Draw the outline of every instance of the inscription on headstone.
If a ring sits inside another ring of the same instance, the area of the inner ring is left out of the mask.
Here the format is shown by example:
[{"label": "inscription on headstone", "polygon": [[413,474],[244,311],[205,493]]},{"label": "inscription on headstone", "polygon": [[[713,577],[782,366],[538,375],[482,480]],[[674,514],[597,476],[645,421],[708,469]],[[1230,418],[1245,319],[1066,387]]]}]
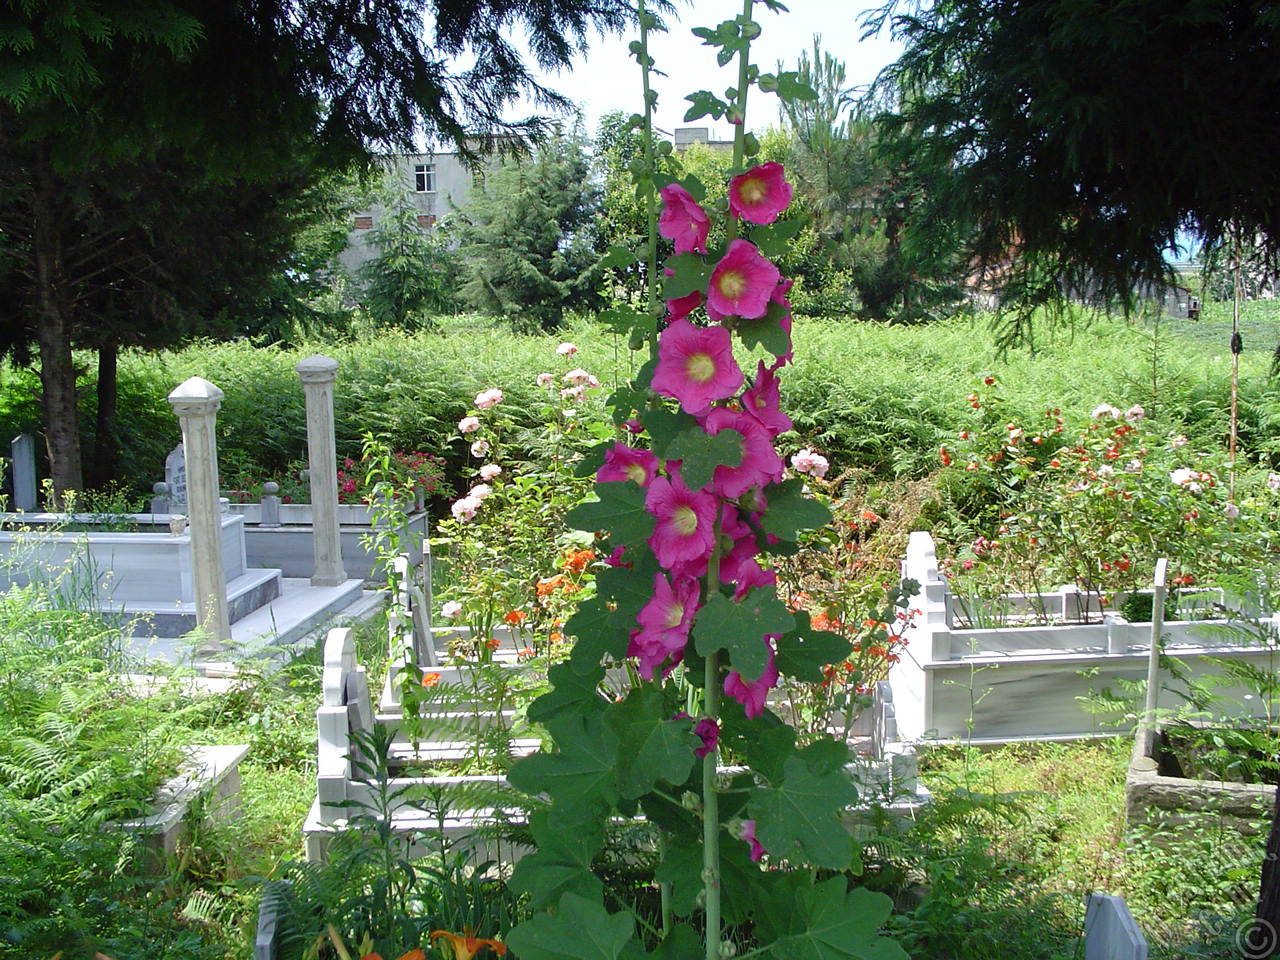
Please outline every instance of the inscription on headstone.
[{"label": "inscription on headstone", "polygon": [[175,505],[185,505],[187,501],[187,480],[184,445],[180,442],[166,458],[165,471],[166,482],[169,486],[169,498],[171,507]]},{"label": "inscription on headstone", "polygon": [[38,505],[37,493],[35,448],[34,439],[29,435],[24,434],[13,438],[11,445],[11,462],[14,496],[14,509],[21,511],[34,511]]}]

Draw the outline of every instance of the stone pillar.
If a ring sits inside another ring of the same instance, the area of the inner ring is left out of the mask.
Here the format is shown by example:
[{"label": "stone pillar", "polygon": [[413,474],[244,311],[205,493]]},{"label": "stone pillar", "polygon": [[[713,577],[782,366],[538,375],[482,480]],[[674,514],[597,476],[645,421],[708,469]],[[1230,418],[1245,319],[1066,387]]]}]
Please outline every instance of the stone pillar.
[{"label": "stone pillar", "polygon": [[23,434],[13,438],[11,445],[11,469],[14,495],[13,510],[25,512],[34,511],[38,506],[36,472],[36,458],[33,438],[29,435]]},{"label": "stone pillar", "polygon": [[295,365],[304,389],[306,407],[310,497],[312,509],[313,539],[315,560],[311,586],[338,586],[347,580],[342,560],[338,516],[338,490],[336,474],[336,447],[333,408],[334,382],[338,364],[335,360],[316,353]]},{"label": "stone pillar", "polygon": [[197,624],[205,630],[209,641],[218,644],[231,639],[226,588],[222,558],[221,514],[216,439],[216,415],[225,394],[214,385],[201,377],[191,377],[175,389],[167,398],[180,422],[186,458],[187,512],[191,542]]}]

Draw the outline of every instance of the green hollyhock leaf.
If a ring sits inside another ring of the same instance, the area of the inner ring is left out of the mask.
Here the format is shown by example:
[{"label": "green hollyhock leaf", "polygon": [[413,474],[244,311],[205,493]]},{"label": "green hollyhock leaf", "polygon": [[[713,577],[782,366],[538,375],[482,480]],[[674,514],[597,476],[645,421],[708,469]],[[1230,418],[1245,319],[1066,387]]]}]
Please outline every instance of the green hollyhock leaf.
[{"label": "green hollyhock leaf", "polygon": [[584,452],[582,459],[573,465],[573,475],[580,478],[593,477],[603,465],[607,452],[613,444],[613,440],[607,440],[593,445]]},{"label": "green hollyhock leaf", "polygon": [[630,567],[611,567],[598,573],[596,583],[597,595],[615,606],[610,616],[614,629],[621,629],[629,635],[630,630],[636,628],[636,616],[653,595],[654,585],[654,576],[658,571],[657,561],[652,552],[646,548],[639,551],[628,551],[635,554],[635,560],[628,560]]},{"label": "green hollyhock leaf", "polygon": [[777,75],[777,84],[776,93],[781,99],[790,100],[812,101],[818,99],[818,94],[810,85],[800,80],[798,72],[782,72]]},{"label": "green hollyhock leaf", "polygon": [[[671,884],[673,913],[686,917],[695,911],[698,896],[705,887],[701,875],[703,867],[703,854],[700,839],[692,837],[669,837],[663,861],[656,869],[655,879]],[[746,843],[722,832],[720,847],[722,916],[731,925],[747,920],[752,900],[751,887],[762,872],[750,859],[750,848]]]},{"label": "green hollyhock leaf", "polygon": [[649,957],[653,960],[686,960],[690,958],[704,956],[702,936],[688,924],[674,924],[665,940],[661,941]]},{"label": "green hollyhock leaf", "polygon": [[510,886],[513,891],[530,895],[532,909],[542,909],[570,891],[587,898],[599,900],[603,893],[602,883],[591,873],[591,861],[603,846],[605,809],[595,804],[571,804],[566,806],[557,805],[551,810],[538,810],[530,816],[529,824],[537,845],[536,851],[521,858],[511,875]]},{"label": "green hollyhock leaf", "polygon": [[596,597],[582,603],[575,612],[566,622],[564,628],[565,635],[577,638],[572,650],[570,661],[575,672],[586,675],[595,670],[606,656],[619,660],[625,657],[629,639],[629,629],[619,625],[604,599]]},{"label": "green hollyhock leaf", "polygon": [[620,795],[625,798],[636,798],[650,791],[657,782],[664,781],[669,784],[682,784],[688,777],[696,760],[693,751],[701,742],[693,733],[693,720],[686,718],[671,720],[671,712],[664,702],[661,689],[655,685],[647,684],[633,688],[624,701],[609,708],[605,722],[618,739],[617,780]]},{"label": "green hollyhock leaf", "polygon": [[[696,92],[685,97],[691,104],[683,118],[685,123],[699,119],[704,116],[710,115],[715,119],[722,117],[728,111],[728,105],[709,91],[702,90]],[[670,299],[671,295],[667,293],[666,297]]]},{"label": "green hollyhock leaf", "polygon": [[742,458],[744,438],[740,431],[725,428],[713,437],[697,426],[680,432],[665,450],[665,458],[682,460],[680,471],[681,478],[690,490],[700,490],[710,482],[717,466],[739,467]]},{"label": "green hollyhock leaf", "polygon": [[671,444],[680,434],[691,429],[699,429],[696,419],[680,410],[675,410],[664,407],[647,408],[642,415],[645,427],[652,441],[653,452],[659,457],[665,459],[669,456],[667,452]]},{"label": "green hollyhock leaf", "polygon": [[753,319],[740,318],[736,328],[740,339],[746,347],[753,349],[758,346],[767,350],[776,357],[784,355],[791,350],[791,339],[787,331],[783,329],[781,321],[788,314],[786,309],[781,303],[771,302],[766,311],[761,317]]},{"label": "green hollyhock leaf", "polygon": [[607,704],[596,689],[605,676],[605,669],[598,663],[585,673],[578,673],[570,663],[559,663],[549,668],[548,677],[553,689],[533,700],[527,710],[527,716],[530,721],[543,724],[568,716],[585,716],[603,711]]},{"label": "green hollyhock leaf", "polygon": [[664,267],[675,272],[666,276],[663,289],[663,299],[677,299],[688,295],[696,291],[706,292],[713,267],[698,254],[693,251],[670,256],[665,262]]},{"label": "green hollyhock leaf", "polygon": [[645,490],[632,482],[597,483],[594,489],[599,500],[580,504],[568,512],[564,520],[569,527],[590,532],[606,531],[614,544],[628,544],[642,542],[652,534],[656,520],[645,509]]},{"label": "green hollyhock leaf", "polygon": [[545,724],[558,749],[555,753],[541,752],[518,760],[508,771],[507,778],[511,785],[531,795],[548,794],[554,799],[562,798],[583,801],[599,800],[611,808],[617,803],[618,797],[615,782],[615,768],[618,744],[616,736],[608,729],[600,716],[583,717],[569,715]]},{"label": "green hollyhock leaf", "polygon": [[784,633],[795,625],[792,614],[777,597],[775,587],[755,587],[741,601],[736,602],[716,592],[697,613],[692,629],[696,650],[705,657],[720,649],[728,649],[731,667],[749,682],[759,678],[767,665],[767,649],[763,639],[766,634]]},{"label": "green hollyhock leaf", "polygon": [[[771,782],[776,782],[782,779],[785,762],[796,755],[795,730],[777,720],[777,725],[766,729],[748,729],[740,736],[733,737],[733,746],[742,752],[750,767]],[[759,722],[755,720],[746,720],[747,725]]]},{"label": "green hollyhock leaf", "polygon": [[857,801],[857,791],[843,770],[817,775],[801,758],[793,757],[784,761],[782,782],[756,789],[747,806],[748,816],[756,821],[756,837],[772,857],[806,862],[814,866],[838,870],[846,869],[851,863],[851,840],[839,818],[840,811]]},{"label": "green hollyhock leaf", "polygon": [[768,505],[762,525],[765,531],[786,540],[795,540],[801,531],[820,528],[831,520],[831,512],[825,505],[803,495],[803,481],[798,478],[792,478],[781,483],[768,486],[764,492]]},{"label": "green hollyhock leaf", "polygon": [[878,935],[878,929],[890,913],[892,902],[888,896],[861,888],[848,891],[844,877],[833,877],[809,888],[799,890],[790,904],[788,927],[791,932],[771,945],[770,955],[779,960],[908,960],[908,955],[897,942]]},{"label": "green hollyhock leaf", "polygon": [[794,628],[777,640],[775,664],[780,673],[808,683],[820,683],[823,679],[822,667],[842,661],[852,652],[852,642],[839,634],[812,629],[808,612],[801,611],[794,614]]},{"label": "green hollyhock leaf", "polygon": [[806,224],[806,218],[795,218],[793,219],[781,220],[767,226],[759,226],[752,229],[750,238],[756,245],[762,255],[769,258],[781,257],[788,253],[790,243],[800,232]]},{"label": "green hollyhock leaf", "polygon": [[605,255],[600,262],[600,266],[608,268],[620,268],[630,266],[636,262],[635,254],[625,246],[617,245],[611,245]]},{"label": "green hollyhock leaf", "polygon": [[620,960],[634,936],[634,921],[628,913],[611,914],[598,902],[568,892],[561,898],[557,912],[540,914],[512,929],[505,942],[523,960]]}]

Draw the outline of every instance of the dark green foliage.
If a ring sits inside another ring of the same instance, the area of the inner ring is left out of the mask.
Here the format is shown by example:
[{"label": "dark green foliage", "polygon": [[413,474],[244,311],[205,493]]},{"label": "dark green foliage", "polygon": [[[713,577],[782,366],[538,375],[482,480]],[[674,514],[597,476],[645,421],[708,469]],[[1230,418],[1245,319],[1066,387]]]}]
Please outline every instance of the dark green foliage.
[{"label": "dark green foliage", "polygon": [[378,256],[361,266],[357,278],[362,285],[360,303],[375,329],[393,328],[408,331],[436,328],[435,315],[450,312],[456,301],[453,292],[457,271],[456,260],[447,249],[443,237],[420,224],[418,211],[406,193],[392,189],[383,189],[374,199],[386,209],[367,237]]},{"label": "dark green foliage", "polygon": [[590,180],[584,140],[578,131],[571,135],[558,135],[540,146],[532,158],[510,159],[487,171],[474,190],[466,210],[456,213],[450,231],[461,245],[458,254],[462,265],[460,297],[466,304],[486,314],[505,318],[517,331],[552,330],[562,323],[566,310],[588,310],[603,303],[599,292],[604,247],[594,225],[599,209],[599,190]]},{"label": "dark green foliage", "polygon": [[1136,288],[1170,279],[1164,256],[1182,229],[1216,239],[1234,222],[1274,247],[1280,240],[1280,212],[1273,160],[1280,150],[1280,63],[1274,54],[1280,31],[1280,12],[1270,3],[1189,0],[1070,4],[1047,0],[1013,3],[963,0],[940,4],[890,3],[871,18],[873,27],[889,22],[907,50],[883,78],[907,95],[884,119],[885,129],[904,134],[893,153],[906,168],[944,172],[919,208],[920,215],[977,224],[972,251],[1010,286],[1004,298],[1020,307],[1007,331],[1011,340],[1027,334],[1031,307],[1073,290],[1100,303],[1132,302]]}]

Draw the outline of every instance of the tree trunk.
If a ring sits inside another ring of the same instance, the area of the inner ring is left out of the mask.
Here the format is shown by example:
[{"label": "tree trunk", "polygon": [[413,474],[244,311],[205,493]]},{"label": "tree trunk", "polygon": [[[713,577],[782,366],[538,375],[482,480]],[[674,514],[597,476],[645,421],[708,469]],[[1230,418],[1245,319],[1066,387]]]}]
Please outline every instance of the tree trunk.
[{"label": "tree trunk", "polygon": [[1259,960],[1280,956],[1280,937],[1276,936],[1280,928],[1280,791],[1278,791],[1261,872],[1260,889],[1253,926],[1241,944],[1246,960]]},{"label": "tree trunk", "polygon": [[116,432],[116,421],[118,390],[118,344],[112,343],[98,346],[98,361],[97,400],[94,451],[91,469],[91,484],[97,489],[115,480],[118,455],[118,446]]},{"label": "tree trunk", "polygon": [[61,506],[64,492],[83,490],[83,480],[76,394],[76,376],[72,354],[72,301],[68,287],[51,173],[46,168],[38,173],[32,195],[34,272],[36,280],[36,337],[39,347],[45,434],[55,505]]}]

